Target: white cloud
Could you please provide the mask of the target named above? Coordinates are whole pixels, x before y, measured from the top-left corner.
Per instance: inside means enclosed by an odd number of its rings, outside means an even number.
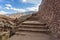
[[[11,4],[6,4],[6,7],[5,8],[9,10],[13,10],[18,12],[22,12],[31,11],[38,11],[38,7],[40,4],[42,0],[22,0],[23,3],[30,3],[35,4],[31,7],[29,7],[24,9],[22,8],[23,9],[13,7]],[[15,0],[10,0],[13,1]]]
[[[6,7],[12,7],[12,5],[10,4],[5,4]]]
[[[27,10],[32,11],[38,11],[38,8],[41,3],[42,0],[22,0],[23,3],[30,3],[35,4],[31,7],[26,8]]]
[[[4,4],[6,5],[5,9],[12,10],[19,12],[20,11],[21,12],[25,12],[27,10],[18,8],[12,7],[12,5],[10,4]]]
[[[26,10],[24,9],[19,9],[18,13],[19,12],[26,12]]]
[[[4,11],[0,11],[0,14],[3,15],[7,14],[8,13]]]
[[[18,8],[10,7],[4,7],[9,10],[13,10],[19,12],[27,12],[25,11],[27,10]]]
[[[40,7],[38,7],[40,4],[37,5],[32,7],[26,8],[27,10],[32,11],[38,11],[38,8]]]
[[[26,10],[24,9],[15,8],[11,8],[11,10],[14,10],[18,12],[26,12]]]
[[[22,0],[22,2],[26,2],[28,0]]]
[[[11,8],[8,7],[4,7],[9,10]]]
[[[28,11],[38,11],[38,7],[30,7],[32,8],[27,8]]]
[[[42,0],[23,0],[21,1],[27,3],[38,4],[39,3],[40,4]]]

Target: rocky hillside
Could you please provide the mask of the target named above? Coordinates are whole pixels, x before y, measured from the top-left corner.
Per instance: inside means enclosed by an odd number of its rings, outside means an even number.
[[[4,26],[5,24],[8,28],[8,25],[10,27],[14,27],[24,21],[32,16],[33,16],[32,13],[33,12],[27,12],[25,13],[30,13],[32,14],[19,13],[7,15],[8,16],[2,15],[0,15],[0,24]]]
[[[15,26],[26,20],[32,16],[32,14],[28,14],[30,15],[25,15],[20,17],[19,15],[19,17],[17,16],[19,18],[11,18],[12,16],[11,17],[3,15],[0,15],[0,26],[1,24],[3,28],[5,24],[7,27],[17,27]]]
[[[14,18],[15,19],[20,17],[26,15],[25,13],[13,13],[15,14],[11,14],[7,15],[11,18]]]
[[[7,15],[11,18],[15,18],[14,19],[18,18],[22,16],[28,15],[36,12],[34,11],[29,11],[27,12],[17,13],[9,14]]]
[[[10,27],[14,27],[15,26],[15,22],[14,24],[13,19],[3,15],[0,15],[0,27],[6,27],[4,26]]]

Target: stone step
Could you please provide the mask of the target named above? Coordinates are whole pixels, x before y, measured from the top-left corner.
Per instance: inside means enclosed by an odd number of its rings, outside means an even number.
[[[18,27],[16,28],[32,28],[43,29],[49,29],[48,26],[38,26],[32,25],[34,26],[30,25],[21,25]]]
[[[29,31],[36,32],[34,31],[38,32],[42,31],[43,32],[50,31],[47,29],[37,29],[25,28],[18,28],[17,31]]]
[[[36,32],[39,33],[37,32],[43,33],[41,32],[46,33],[50,33],[50,31],[38,31],[26,30],[17,30],[17,32]]]
[[[46,24],[45,23],[41,23],[38,21],[26,21],[21,24],[23,25],[38,25],[45,26]]]
[[[26,21],[24,22],[17,26],[19,27],[16,27],[16,31],[19,31],[22,32],[20,31],[25,32],[49,32],[49,28],[48,27],[45,23],[41,23],[37,21]]]
[[[45,26],[46,24],[34,23],[22,23],[22,25],[36,25]]]
[[[23,24],[18,25],[21,26],[26,26],[30,27],[28,26],[35,27],[47,27],[47,25],[43,25],[45,26],[42,25],[38,25],[40,24],[36,25],[31,25],[25,24],[27,25]]]

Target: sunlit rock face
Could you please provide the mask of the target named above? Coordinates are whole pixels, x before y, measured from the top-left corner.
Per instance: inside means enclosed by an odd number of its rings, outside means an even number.
[[[60,30],[59,32],[60,28],[60,0],[42,0],[42,2],[40,6],[39,7],[38,15],[39,19],[39,21],[47,23],[47,24],[50,28],[50,30],[54,35],[54,36],[59,38],[60,34]]]
[[[42,0],[42,2],[40,6],[39,5],[39,10],[38,15],[40,18],[41,16],[40,21],[44,22],[48,22],[46,21],[50,22],[53,18],[54,10],[54,0]]]

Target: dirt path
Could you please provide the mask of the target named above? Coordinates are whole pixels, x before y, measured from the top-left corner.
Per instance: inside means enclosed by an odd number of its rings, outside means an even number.
[[[26,32],[22,33],[22,31],[19,35],[15,35],[10,38],[9,40],[51,40],[51,36],[47,35],[49,34],[39,33],[30,33],[32,32],[28,33]]]

